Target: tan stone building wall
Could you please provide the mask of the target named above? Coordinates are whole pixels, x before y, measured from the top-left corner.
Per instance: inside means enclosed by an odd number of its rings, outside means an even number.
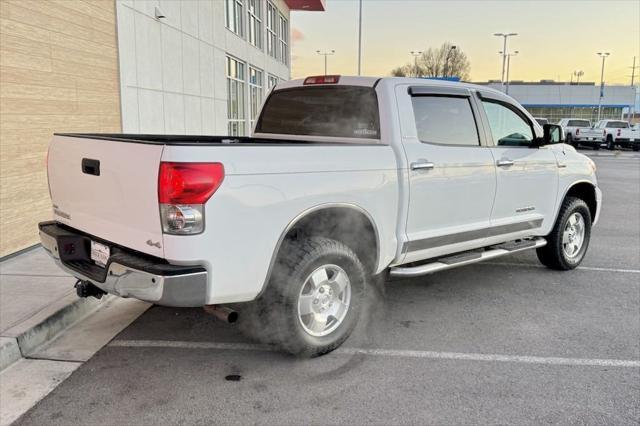
[[[53,132],[121,132],[121,123],[115,1],[109,0],[0,0],[0,257],[37,243],[37,222],[51,218],[51,209],[47,186],[45,160],[48,143]]]

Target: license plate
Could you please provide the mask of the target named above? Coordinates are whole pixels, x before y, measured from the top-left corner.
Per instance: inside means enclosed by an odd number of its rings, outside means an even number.
[[[632,142],[634,142],[636,140],[632,138],[632,139],[629,140]]]
[[[102,266],[106,266],[107,263],[110,256],[110,248],[103,244],[91,240],[91,259]]]

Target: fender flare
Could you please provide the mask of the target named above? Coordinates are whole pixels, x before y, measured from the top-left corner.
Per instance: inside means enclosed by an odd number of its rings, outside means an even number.
[[[380,242],[380,235],[376,223],[373,219],[372,215],[366,210],[360,206],[352,203],[340,202],[335,203],[323,203],[307,208],[292,218],[282,232],[272,253],[271,258],[265,279],[259,292],[256,299],[262,295],[267,286],[273,271],[277,257],[283,242],[286,236],[299,222],[310,214],[326,209],[335,208],[346,208],[354,210],[364,215],[370,223],[373,229],[377,247],[375,261],[375,272],[379,267],[381,247]]]

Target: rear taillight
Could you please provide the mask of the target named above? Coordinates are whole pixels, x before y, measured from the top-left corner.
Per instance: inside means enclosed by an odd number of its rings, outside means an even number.
[[[618,129],[617,132],[617,133],[618,138],[621,134],[621,129]]]
[[[204,205],[220,186],[224,178],[224,166],[220,163],[193,163],[161,162],[158,181],[158,198],[160,205],[160,213],[164,233],[181,235],[188,234],[196,234],[204,231]]]
[[[603,136],[606,137],[606,130],[603,130]]]
[[[580,129],[578,129],[580,128],[576,129],[575,135],[578,136],[580,132]]]

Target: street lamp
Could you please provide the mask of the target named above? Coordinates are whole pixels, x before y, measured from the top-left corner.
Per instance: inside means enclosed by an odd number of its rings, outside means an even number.
[[[510,57],[515,56],[520,52],[516,50],[516,51],[507,54],[507,63],[506,82],[506,94],[510,93],[509,92],[509,85],[510,77],[509,79],[510,71]]]
[[[418,57],[422,54],[422,51],[411,51],[410,53],[413,57],[414,55],[414,69],[415,77],[419,76],[418,75],[418,68],[417,61]]]
[[[317,50],[316,53],[320,55],[324,56],[324,75],[327,75],[327,56],[333,55],[335,52],[335,50],[332,50],[328,52],[322,52],[319,50]]]
[[[608,52],[599,52],[596,54],[602,58],[601,76],[600,89],[600,93],[598,105],[598,117],[597,115],[598,121],[599,121],[601,117],[601,109],[602,101],[604,94],[604,73],[605,59],[611,54]]]
[[[456,45],[452,45],[449,49],[446,57],[444,69],[444,77],[446,77],[448,76],[449,66],[449,59],[451,52],[457,48],[457,46]]]
[[[493,36],[503,37],[504,40],[503,45],[503,51],[502,49],[503,55],[502,68],[501,83],[504,87],[505,73],[505,68],[507,56],[506,57],[507,47],[507,38],[511,36],[516,36],[519,34],[515,33],[494,33]]]

